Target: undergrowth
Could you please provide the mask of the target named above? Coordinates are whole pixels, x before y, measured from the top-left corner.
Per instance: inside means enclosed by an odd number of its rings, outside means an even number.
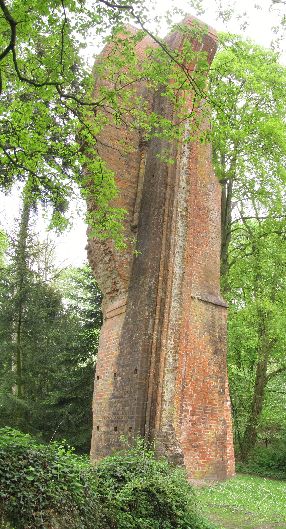
[[[46,445],[39,444],[29,436],[8,428],[0,429],[0,520],[2,517],[2,527],[11,527],[15,529],[208,529],[212,526],[199,516],[194,493],[187,481],[182,469],[172,467],[164,460],[157,460],[152,451],[147,449],[140,440],[133,448],[106,458],[93,468],[87,460],[74,454],[71,450],[57,443]]]
[[[259,476],[282,480],[286,480],[286,440],[281,440],[268,447],[257,446],[252,452],[248,462],[244,463],[239,462],[235,465],[238,472],[249,474],[254,474]]]

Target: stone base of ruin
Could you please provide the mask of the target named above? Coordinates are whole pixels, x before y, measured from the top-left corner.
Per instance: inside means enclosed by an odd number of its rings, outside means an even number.
[[[129,212],[125,222],[126,237],[137,240],[136,253],[132,245],[124,252],[117,251],[111,241],[88,240],[88,257],[104,296],[103,309],[104,321],[101,333],[96,372],[93,407],[94,421],[91,454],[92,460],[97,460],[123,447],[125,438],[132,440],[138,435],[155,442],[156,450],[178,464],[184,464],[190,479],[222,479],[234,475],[234,460],[232,438],[231,415],[226,366],[226,305],[220,295],[220,186],[213,173],[210,146],[206,144],[177,142],[172,145],[174,164],[166,164],[158,156],[166,146],[162,140],[154,138],[147,144],[140,142],[140,132],[110,125],[102,132],[100,154],[115,173],[120,193],[116,204]],[[168,117],[172,116],[170,105],[158,92],[152,95],[152,109]],[[211,63],[216,49],[216,35],[209,29],[204,36],[202,45]],[[183,40],[181,33],[173,33],[168,39],[169,45],[178,48]],[[123,138],[134,147],[131,154],[120,154],[120,142]],[[137,46],[138,57],[142,56],[147,46],[153,45],[149,38],[145,38]],[[193,24],[191,17],[184,23]]]

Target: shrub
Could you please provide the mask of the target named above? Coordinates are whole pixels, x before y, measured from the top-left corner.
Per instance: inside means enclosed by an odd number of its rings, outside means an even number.
[[[156,460],[152,451],[146,449],[140,441],[134,448],[107,458],[93,468],[87,460],[73,454],[71,450],[57,443],[42,445],[36,442],[29,436],[8,428],[0,430],[0,519],[2,516],[2,527],[12,527],[16,529],[208,529],[210,525],[199,517],[194,494],[181,469],[171,467],[165,460]]]
[[[0,430],[0,511],[2,518],[12,524],[15,529],[38,528],[44,529],[58,527],[66,527],[70,529],[81,529],[94,528],[97,521],[97,508],[98,500],[95,483],[96,479],[87,462],[59,444],[42,445],[37,443],[29,436],[8,428]]]
[[[138,441],[135,447],[106,458],[97,465],[97,471],[98,483],[102,504],[105,504],[105,510],[110,527],[118,529],[202,529],[211,527],[198,514],[195,495],[186,478],[184,471],[180,468],[173,467],[164,459],[156,459],[153,452],[145,448],[143,441]]]

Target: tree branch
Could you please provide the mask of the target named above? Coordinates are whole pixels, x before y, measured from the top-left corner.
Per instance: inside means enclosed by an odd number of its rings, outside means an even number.
[[[111,9],[115,9],[128,11],[133,11],[133,6],[131,5],[121,5],[114,2],[111,2],[107,0],[100,0],[98,1]]]
[[[49,81],[47,80],[40,83],[32,79],[30,79],[25,76],[20,72],[17,61],[16,46],[16,28],[18,23],[12,16],[4,1],[5,0],[0,0],[0,9],[1,9],[5,19],[10,26],[11,32],[10,41],[8,45],[2,53],[0,53],[0,62],[12,51],[13,62],[16,73],[19,80],[24,82],[37,88],[45,86],[59,86],[61,83],[58,81]]]
[[[268,374],[266,378],[267,382],[267,383],[272,379],[278,375],[286,371],[286,365],[285,365],[283,366],[282,366],[278,369]]]
[[[30,169],[24,165],[20,163],[11,156],[7,150],[3,145],[0,145],[0,147],[5,155],[7,157],[11,164],[20,169],[22,169],[30,174],[31,176],[38,177],[37,173]]]
[[[64,47],[65,27],[68,23],[64,1],[65,0],[61,0],[62,7],[64,15],[64,18],[61,29],[61,48],[60,59],[60,63],[62,67],[62,71],[64,71],[64,65],[63,61]]]
[[[2,53],[0,53],[0,61],[2,61],[9,53],[11,51],[14,49],[16,41],[16,29],[17,23],[12,16],[5,3],[4,0],[0,0],[0,7],[6,20],[10,27],[11,33],[10,37],[10,41],[8,45]]]

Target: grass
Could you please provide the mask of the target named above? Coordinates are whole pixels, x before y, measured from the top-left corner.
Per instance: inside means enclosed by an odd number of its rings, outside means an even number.
[[[281,481],[268,479],[255,476],[238,475],[234,478],[222,483],[216,484],[210,487],[205,487],[197,489],[197,494],[201,503],[202,514],[207,517],[216,524],[219,529],[286,529],[286,481]]]

